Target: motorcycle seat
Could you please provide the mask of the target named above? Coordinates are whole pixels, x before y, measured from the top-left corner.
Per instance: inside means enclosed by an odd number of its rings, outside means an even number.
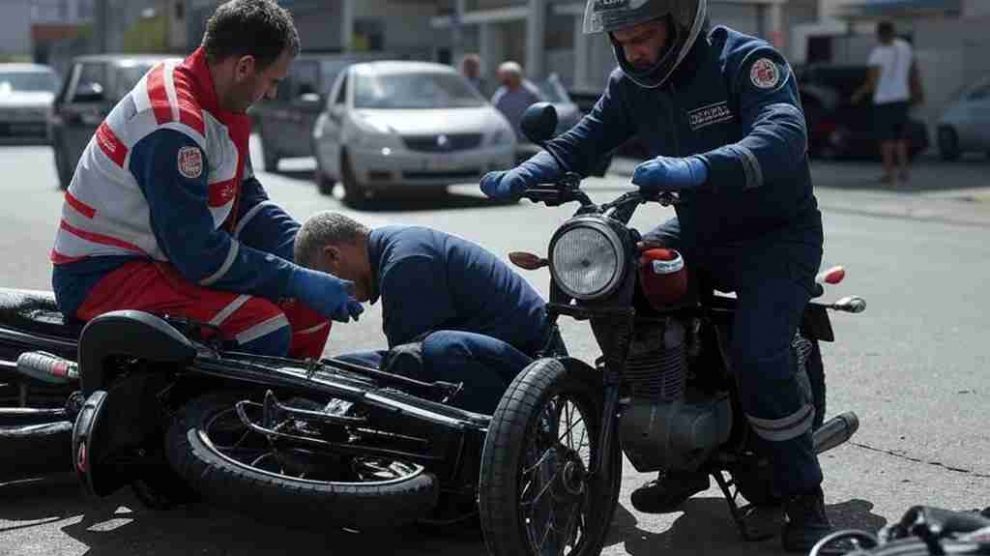
[[[80,321],[67,321],[61,312],[57,309],[53,293],[45,291],[0,288],[0,327],[28,334],[37,334],[59,338],[77,340],[84,324]]]

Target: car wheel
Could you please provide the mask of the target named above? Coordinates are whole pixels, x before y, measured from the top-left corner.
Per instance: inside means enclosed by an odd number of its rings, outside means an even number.
[[[369,200],[369,194],[365,185],[359,182],[353,170],[349,155],[344,151],[341,160],[341,180],[345,195],[344,202],[348,205],[356,208],[366,206]]]
[[[66,153],[61,141],[57,135],[53,137],[52,146],[58,181],[59,188],[62,190],[67,190],[71,181],[72,172],[66,159]]]
[[[332,196],[336,181],[319,168],[315,172],[315,179],[318,190],[322,195]]]
[[[953,161],[958,159],[961,153],[959,148],[958,135],[951,127],[941,127],[938,131],[938,147],[942,159],[948,161]]]
[[[279,157],[278,157],[277,153],[272,152],[271,149],[263,148],[263,170],[267,172],[276,172],[278,168]]]

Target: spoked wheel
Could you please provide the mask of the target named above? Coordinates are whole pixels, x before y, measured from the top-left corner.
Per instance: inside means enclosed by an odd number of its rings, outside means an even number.
[[[347,442],[347,431],[339,428],[339,437],[333,438],[334,432],[297,416],[288,415],[271,421],[268,406],[225,396],[212,395],[195,400],[183,408],[168,434],[167,453],[170,464],[209,502],[272,521],[319,526],[334,523],[341,526],[362,528],[389,527],[411,522],[428,513],[436,505],[437,491],[435,478],[420,465],[378,457],[335,453],[306,438]],[[245,420],[263,424],[280,435],[263,434],[245,424]],[[295,407],[306,410],[318,410],[322,405],[302,400],[290,402]]]
[[[533,363],[517,377],[504,395],[491,423],[483,452],[479,494],[481,521],[486,543],[491,554],[576,555],[599,554],[616,507],[622,459],[616,443],[611,450],[602,469],[596,469],[602,418],[601,383],[591,368],[567,369],[558,360],[544,359]]]

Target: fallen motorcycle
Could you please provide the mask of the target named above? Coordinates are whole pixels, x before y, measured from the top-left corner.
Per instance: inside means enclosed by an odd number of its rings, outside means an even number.
[[[554,325],[561,315],[588,322],[603,355],[591,364],[570,357],[548,357],[537,360],[515,378],[494,413],[484,445],[479,488],[480,517],[486,545],[492,554],[593,555],[600,553],[618,501],[623,452],[639,473],[666,470],[705,470],[714,477],[744,538],[758,536],[746,525],[740,494],[751,506],[773,505],[776,500],[770,486],[768,462],[755,451],[754,435],[741,410],[736,386],[726,356],[736,300],[697,283],[696,294],[675,298],[659,306],[647,298],[639,276],[638,232],[628,224],[637,208],[646,202],[677,203],[676,195],[668,193],[649,196],[633,191],[598,206],[579,188],[580,176],[568,172],[556,183],[529,188],[522,196],[551,207],[575,201],[579,206],[574,216],[562,224],[551,237],[547,257],[522,252],[509,255],[515,265],[531,270],[548,267],[551,275],[549,313]],[[792,344],[799,378],[814,409],[814,448],[819,454],[848,440],[859,426],[855,413],[843,413],[825,422],[825,376],[818,342],[834,340],[827,309],[855,313],[865,310],[865,300],[849,296],[833,304],[810,303]],[[524,114],[521,127],[533,143],[544,145],[557,124],[553,106],[537,103]],[[821,281],[837,284],[845,274],[840,267],[822,274]]]
[[[289,523],[360,528],[390,527],[418,520],[454,521],[474,512],[479,457],[489,416],[464,411],[449,404],[463,385],[421,381],[332,359],[304,361],[231,352],[205,325],[134,311],[109,312],[82,326],[64,324],[50,293],[4,290],[0,292],[0,456],[8,470],[34,470],[37,465],[54,462],[56,469],[73,468],[91,494],[106,496],[127,485],[149,506],[160,507],[199,498],[265,519]]]

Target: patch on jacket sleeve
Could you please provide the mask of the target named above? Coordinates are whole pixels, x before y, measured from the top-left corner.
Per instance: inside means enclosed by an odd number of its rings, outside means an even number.
[[[693,109],[687,112],[690,128],[695,131],[710,125],[730,121],[733,119],[733,115],[729,108],[726,101],[722,101]]]
[[[768,58],[760,58],[751,65],[750,72],[750,79],[753,85],[761,89],[771,89],[776,87],[780,83],[781,77],[781,72],[776,63]]]
[[[178,170],[181,175],[189,179],[195,179],[200,177],[203,172],[203,162],[202,151],[197,147],[187,146],[179,149],[178,154]]]

